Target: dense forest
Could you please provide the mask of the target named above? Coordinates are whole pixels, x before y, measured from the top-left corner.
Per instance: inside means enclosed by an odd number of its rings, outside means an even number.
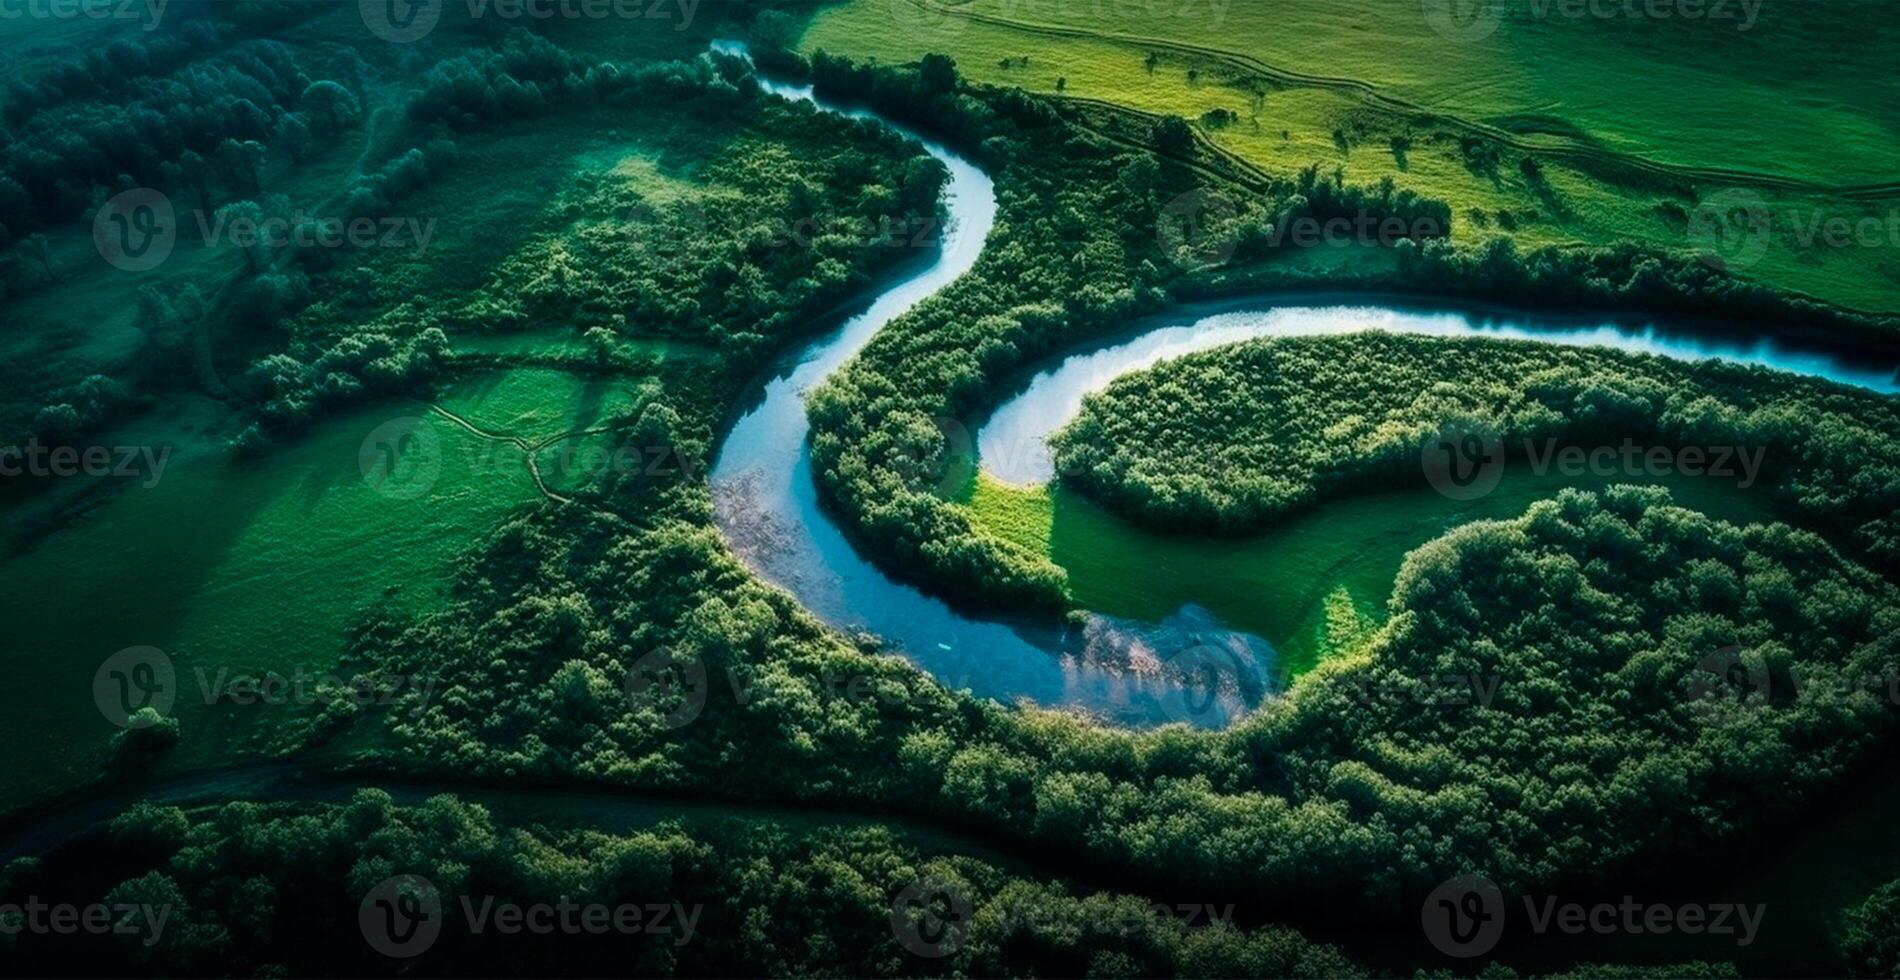
[[[867,636],[841,635],[747,569],[711,525],[711,492],[698,469],[613,476],[477,529],[439,604],[376,603],[349,628],[341,669],[433,679],[432,696],[377,706],[338,700],[271,733],[280,759],[348,757],[357,770],[837,807],[918,819],[1114,876],[1114,894],[922,849],[889,829],[664,823],[630,833],[506,822],[453,797],[407,806],[371,790],[348,802],[138,808],[0,875],[0,903],[26,896],[171,905],[177,918],[157,945],[79,946],[0,934],[10,956],[65,973],[388,973],[356,932],[363,894],[395,874],[424,874],[447,894],[703,905],[697,943],[645,935],[550,945],[449,930],[422,972],[615,974],[1348,975],[1371,971],[1280,923],[1327,919],[1413,929],[1421,896],[1452,873],[1482,872],[1514,894],[1668,878],[1759,843],[1888,750],[1896,712],[1875,681],[1900,675],[1896,419],[1885,400],[1756,371],[1525,345],[1364,337],[1252,344],[1180,361],[1111,388],[1059,440],[1064,470],[1114,508],[1162,526],[1246,528],[1350,486],[1417,482],[1420,445],[1451,419],[1511,435],[1761,445],[1785,524],[1731,525],[1679,507],[1654,488],[1563,494],[1509,520],[1467,525],[1407,558],[1379,628],[1228,731],[1118,730],[1081,715],[982,701],[947,687]],[[69,440],[202,382],[191,338],[213,328],[242,451],[281,451],[345,406],[432,395],[444,381],[532,365],[626,386],[633,402],[603,424],[613,437],[705,461],[746,385],[791,341],[920,251],[875,241],[939,224],[943,167],[889,131],[763,95],[744,60],[711,54],[634,65],[577,53],[522,29],[403,54],[403,92],[375,131],[364,76],[249,32],[304,16],[295,4],[231,5],[231,15],[45,72],[7,97],[0,218],[16,242],[8,298],[48,288],[52,269],[29,263],[40,228],[77,221],[124,180],[151,181],[217,210],[274,215],[273,170],[366,144],[337,194],[342,214],[376,217],[425,206],[509,139],[619,127],[629,144],[670,149],[643,184],[595,172],[549,192],[532,219],[465,234],[494,249],[448,278],[427,262],[299,248],[233,254],[218,287],[146,290],[138,321],[160,355],[150,375],[48,379],[3,417],[13,429]],[[935,493],[948,457],[940,421],[977,412],[1027,363],[1190,296],[1342,281],[1279,261],[1286,222],[1356,213],[1449,229],[1445,204],[1311,167],[1243,197],[1214,236],[1235,246],[1213,269],[1156,233],[1171,205],[1209,180],[1176,120],[1132,147],[1084,131],[1047,98],[964,84],[946,56],[894,67],[761,48],[761,62],[939,134],[994,175],[1002,214],[976,269],[899,320],[811,398],[813,468],[825,501],[885,568],[965,601],[1052,613],[1068,607],[1062,572],[1044,557],[977,531],[965,510]],[[1800,314],[1872,337],[1891,324],[1753,288],[1684,258],[1635,250],[1534,252],[1421,235],[1392,242],[1392,270],[1371,283],[1571,305],[1716,306],[1760,319]],[[944,961],[908,956],[890,922],[892,894],[921,878],[950,880],[979,910],[965,942]],[[1857,972],[1893,972],[1894,885],[1852,913],[1842,954]],[[1248,896],[1251,927],[1190,926],[1151,915],[1155,895]],[[174,723],[118,739],[108,782],[137,785],[149,763],[200,734]],[[550,353],[466,354],[467,341],[547,333],[579,344]],[[1418,693],[1442,677],[1482,678],[1496,694],[1482,705],[1433,703]],[[629,693],[629,678],[657,668],[705,677],[699,701],[672,687]],[[108,96],[124,118],[82,108]],[[1666,975],[1733,972],[1684,963]]]
[[[14,965],[120,974],[295,976],[385,974],[397,963],[363,942],[358,913],[379,884],[400,875],[421,876],[439,904],[440,930],[418,962],[427,976],[535,973],[554,961],[570,976],[778,976],[846,973],[864,977],[916,976],[917,964],[974,975],[1209,976],[1364,976],[1339,952],[1282,927],[1238,929],[1197,910],[1195,925],[1134,895],[1082,891],[1066,883],[1023,877],[977,859],[930,853],[883,827],[728,821],[704,826],[668,821],[632,833],[503,823],[481,806],[446,795],[403,806],[382,791],[362,790],[344,805],[233,803],[190,812],[141,804],[42,858],[19,858],[0,871],[0,904],[39,900],[166,910],[161,929],[134,917],[134,931],[109,943],[0,932],[0,948]],[[943,955],[927,959],[909,953],[892,926],[894,897],[914,886],[952,896],[972,913],[941,940],[920,926],[918,946]],[[642,914],[638,928],[585,930],[576,912],[547,934],[507,930],[494,908],[633,906]]]
[[[391,671],[443,676],[445,693],[395,724],[402,764],[497,776],[571,776],[673,791],[859,801],[983,827],[1161,881],[1322,898],[1382,914],[1460,868],[1481,866],[1508,888],[1581,880],[1713,853],[1791,817],[1809,793],[1852,774],[1892,725],[1894,711],[1868,680],[1899,670],[1893,588],[1838,557],[1820,538],[1779,525],[1733,527],[1669,505],[1660,492],[1627,488],[1604,498],[1578,493],[1539,505],[1517,522],[1473,525],[1410,557],[1390,604],[1388,623],[1363,652],[1300,680],[1289,695],[1224,733],[1113,731],[1064,714],[983,704],[948,692],[897,658],[864,654],[816,625],[781,593],[753,582],[711,533],[673,524],[645,533],[594,515],[532,516],[503,531],[468,575],[457,607],[422,623],[391,619],[364,632],[358,649]],[[705,671],[704,701],[680,716],[683,695],[627,700],[619,680],[632,662],[656,649]],[[1773,703],[1698,699],[1699,663],[1727,648],[1775,679]],[[1410,697],[1367,698],[1367,689],[1404,691],[1442,673],[1498,679],[1493,704],[1421,710]]]
[[[1495,440],[1503,459],[1536,461],[1550,442],[1579,446],[1697,447],[1705,455],[1725,451],[1732,480],[1773,496],[1801,526],[1824,530],[1875,567],[1891,573],[1900,561],[1900,482],[1900,420],[1889,397],[1767,370],[1526,342],[1434,339],[1371,333],[1344,337],[1261,340],[1185,357],[1123,379],[1085,403],[1083,413],[1052,440],[1059,473],[1124,514],[1165,527],[1244,532],[1325,498],[1369,487],[1425,484],[1425,451],[1449,432]],[[1735,452],[1759,460],[1760,472],[1745,475]]]
[[[634,832],[503,821],[483,806],[443,794],[408,806],[367,788],[342,804],[235,804],[186,810],[140,804],[39,858],[20,858],[0,869],[0,902],[105,903],[125,930],[110,943],[0,932],[0,946],[14,963],[120,974],[303,976],[385,974],[397,962],[407,975],[503,975],[535,972],[554,960],[572,976],[796,976],[847,973],[854,976],[1355,977],[1374,975],[1336,950],[1281,926],[1235,926],[1233,906],[1169,903],[1025,875],[980,859],[937,852],[877,825],[667,820]],[[433,928],[407,941],[423,958],[390,960],[361,940],[377,928],[369,899],[405,887]],[[1692,962],[1649,968],[1578,967],[1571,976],[1724,977],[1734,973],[1724,965]],[[595,909],[637,916],[586,918]]]

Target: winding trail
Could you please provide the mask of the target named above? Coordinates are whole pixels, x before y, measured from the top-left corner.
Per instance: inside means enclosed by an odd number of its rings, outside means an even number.
[[[605,426],[559,433],[536,442],[508,433],[488,430],[436,403],[425,403],[429,410],[480,439],[512,445],[523,453],[526,466],[539,491],[548,499],[563,504],[574,502],[574,498],[558,492],[548,486],[540,469],[538,456],[540,452],[560,442],[614,431]]]

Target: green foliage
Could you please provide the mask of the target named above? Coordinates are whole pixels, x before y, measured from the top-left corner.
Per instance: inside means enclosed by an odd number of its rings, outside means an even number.
[[[921,119],[975,149],[996,180],[1003,239],[990,243],[969,273],[881,331],[860,357],[833,376],[811,399],[813,458],[821,489],[894,572],[924,580],[960,598],[1049,611],[1065,605],[1063,573],[1042,556],[973,528],[967,511],[938,499],[934,492],[945,462],[939,419],[957,417],[984,405],[1007,372],[1079,338],[1106,332],[1165,302],[1165,288],[1184,276],[1160,230],[1166,211],[1198,186],[1192,171],[1093,137],[1056,119],[1046,105],[1012,90],[961,90],[952,94],[912,73],[854,65],[819,52],[811,61],[819,90],[866,101],[900,117]],[[1359,213],[1410,220],[1444,213],[1444,206],[1391,188],[1353,188],[1313,167],[1262,198],[1235,198],[1240,206],[1206,236],[1232,239],[1237,256],[1257,257],[1273,250],[1271,228],[1296,220]]]
[[[399,806],[383,791],[364,789],[346,804],[235,804],[192,812],[143,806],[0,878],[0,903],[53,892],[62,900],[162,908],[168,913],[156,943],[141,928],[110,943],[62,944],[52,937],[23,935],[8,956],[24,972],[209,975],[385,975],[393,964],[365,944],[356,912],[372,888],[395,875],[420,875],[433,885],[444,909],[441,934],[413,963],[429,975],[537,974],[553,963],[571,976],[911,976],[919,969],[978,976],[1362,976],[1365,972],[1338,952],[1282,927],[1244,928],[1161,913],[1146,899],[1024,877],[972,858],[930,853],[885,828],[756,822],[697,825],[673,821],[624,832],[503,823],[484,808],[447,795]],[[670,906],[661,930],[626,934],[508,934],[472,931],[462,901],[474,904]],[[923,960],[900,946],[891,911],[906,888],[931,885],[967,904],[971,912],[940,959]],[[165,832],[130,834],[133,824]]]
[[[151,52],[130,41],[118,41],[96,56],[85,56],[32,83],[17,85],[6,109],[15,130],[0,148],[0,247],[31,231],[72,221],[98,202],[95,195],[145,186],[183,193],[206,211],[212,206],[212,185],[220,185],[226,198],[256,194],[267,148],[280,143],[286,133],[279,121],[292,117],[309,129],[299,98],[315,88],[290,47],[273,41],[249,41],[228,47],[215,56],[187,64],[191,56],[212,45],[216,32],[196,24],[179,35],[155,40]]]
[[[1900,880],[1884,883],[1862,902],[1848,911],[1839,944],[1842,956],[1851,975],[1858,977],[1883,978],[1900,977]]]
[[[1423,484],[1422,451],[1450,427],[1496,436],[1508,458],[1523,458],[1525,441],[1591,445],[1727,447],[1761,456],[1762,480],[1800,524],[1828,531],[1883,570],[1900,570],[1900,420],[1891,398],[1768,370],[1513,341],[1447,340],[1368,333],[1344,337],[1259,340],[1178,359],[1121,379],[1087,402],[1076,420],[1052,439],[1058,472],[1109,506],[1158,526],[1230,530],[1252,528],[1329,496],[1372,485]]]

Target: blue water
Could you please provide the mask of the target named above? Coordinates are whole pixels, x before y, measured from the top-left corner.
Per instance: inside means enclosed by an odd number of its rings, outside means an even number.
[[[817,617],[840,630],[868,632],[950,686],[997,700],[1082,710],[1110,723],[1145,726],[1177,721],[1219,727],[1246,713],[1273,690],[1277,673],[1272,646],[1257,637],[1227,629],[1205,611],[1189,605],[1163,623],[1139,623],[1089,613],[1082,625],[1018,624],[963,615],[936,598],[894,580],[858,553],[819,503],[806,444],[809,429],[803,397],[858,351],[885,325],[971,269],[997,217],[996,195],[989,176],[941,144],[888,121],[950,169],[946,203],[950,220],[941,249],[836,329],[784,357],[756,405],[736,421],[721,447],[712,475],[717,524],[733,548],[758,575],[790,592]],[[1583,325],[1360,305],[1306,305],[1241,309],[1161,321],[1132,340],[1074,354],[1029,379],[1022,391],[997,409],[976,440],[984,469],[1012,483],[1044,483],[1051,471],[1043,439],[1073,417],[1083,397],[1120,376],[1174,356],[1255,337],[1337,334],[1372,328],[1445,337],[1480,336],[1624,349],[1685,358],[1718,357],[1892,392],[1892,371],[1858,367],[1829,354],[1796,350],[1765,340],[1746,343],[1609,323]],[[880,118],[866,110],[827,104],[806,87],[764,82],[770,93],[857,118]],[[744,46],[721,41],[717,49],[743,56]]]

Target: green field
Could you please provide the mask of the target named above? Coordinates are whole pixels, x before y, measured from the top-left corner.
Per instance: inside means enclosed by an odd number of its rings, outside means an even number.
[[[1428,489],[1364,492],[1326,503],[1253,535],[1221,536],[1156,532],[1116,515],[1064,484],[1019,489],[979,476],[967,499],[979,527],[1045,555],[1068,572],[1069,588],[1077,605],[1102,613],[1152,622],[1163,620],[1191,602],[1211,610],[1229,627],[1261,636],[1273,644],[1286,678],[1306,672],[1328,654],[1356,647],[1365,637],[1328,635],[1329,614],[1344,600],[1371,626],[1381,623],[1397,570],[1409,552],[1470,521],[1515,517],[1529,504],[1567,488],[1594,490],[1619,482],[1608,478],[1572,478],[1519,465],[1510,468],[1494,491],[1474,501],[1454,502]],[[1737,488],[1732,481],[1677,476],[1652,482],[1669,489],[1679,505],[1731,522],[1748,523],[1772,519],[1768,487]]]
[[[825,12],[808,44],[822,43],[855,23],[914,16],[918,29],[886,33],[914,36],[919,43],[957,45],[981,30],[970,19],[1055,29],[1140,44],[1145,40],[1245,57],[1286,74],[1289,86],[1343,89],[1341,81],[1365,83],[1391,99],[1556,143],[1567,139],[1672,164],[1784,175],[1827,184],[1883,183],[1893,180],[1900,85],[1883,67],[1896,27],[1882,4],[1843,0],[1766,0],[1762,4],[1711,3],[1697,16],[1688,6],[1509,2],[1463,5],[1470,26],[1457,27],[1450,2],[1358,3],[1342,0],[1098,4],[1002,0],[972,0],[913,11],[894,4],[863,2]],[[1032,64],[1059,57],[1062,41],[1022,42],[1037,81],[1055,77]],[[1097,78],[1139,79],[1112,62],[1095,69]]]
[[[365,610],[389,600],[407,608],[430,608],[450,578],[455,558],[506,513],[538,497],[520,464],[411,404],[369,408],[327,422],[294,448],[253,462],[229,462],[214,439],[180,447],[156,485],[123,487],[71,529],[54,533],[0,564],[0,603],[13,626],[6,650],[7,712],[25,748],[0,761],[11,804],[95,778],[112,726],[87,699],[48,694],[88,690],[100,663],[122,647],[157,646],[171,655],[180,682],[176,713],[187,736],[169,765],[228,764],[301,714],[294,706],[207,706],[196,674],[335,671],[347,627]],[[423,495],[408,500],[382,495],[365,479],[358,452],[379,425],[414,417],[439,446],[440,475]],[[59,602],[49,604],[44,585],[59,582]],[[544,397],[559,405],[562,392],[544,389]],[[479,394],[457,399],[480,406]]]
[[[910,0],[858,0],[825,8],[811,19],[800,46],[908,62],[930,52],[949,53],[973,80],[1061,95],[1194,120],[1212,143],[1268,173],[1286,175],[1308,165],[1340,169],[1353,184],[1386,179],[1452,205],[1455,239],[1508,235],[1524,246],[1648,242],[1669,250],[1698,250],[1684,215],[1712,193],[1740,187],[1771,215],[1772,243],[1743,273],[1781,287],[1860,309],[1900,311],[1900,239],[1890,230],[1897,203],[1894,119],[1900,118],[1900,88],[1882,71],[1855,72],[1851,90],[1811,66],[1871,57],[1865,36],[1894,30],[1875,4],[1825,3],[1831,16],[1803,18],[1794,4],[1769,5],[1757,30],[1733,36],[1707,24],[1536,20],[1518,3],[1512,19],[1482,43],[1456,44],[1429,30],[1415,6],[1318,1],[1224,5],[1217,30],[1205,4],[1036,4],[986,0],[914,10]],[[1870,219],[1881,229],[1867,244],[1828,245],[1827,222]],[[1848,198],[1814,188],[1883,183],[1885,192]],[[1543,164],[1542,182],[1525,180],[1518,163],[1529,156]],[[1641,98],[1628,87],[1631,77],[1665,97]],[[912,12],[925,19],[921,29],[892,29]],[[1708,171],[1735,171],[1775,178],[1764,183]],[[1232,112],[1232,123],[1207,123],[1205,113]],[[1691,65],[1673,57],[1683,49],[1698,52]],[[1515,83],[1528,75],[1540,80],[1533,90]]]

